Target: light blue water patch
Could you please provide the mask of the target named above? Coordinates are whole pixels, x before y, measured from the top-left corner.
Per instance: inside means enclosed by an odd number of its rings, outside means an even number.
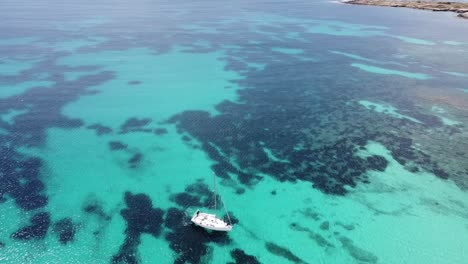
[[[279,24],[294,24],[302,26],[306,32],[316,34],[324,34],[338,36],[369,36],[382,35],[384,30],[389,29],[386,27],[380,26],[346,23],[341,21],[331,20],[303,19],[285,16],[267,14],[265,13],[254,12],[244,13],[243,20],[262,26],[266,25],[269,26],[275,26]],[[286,36],[287,38],[296,37],[287,32]],[[270,32],[259,32],[265,34],[273,34]]]
[[[376,263],[400,263],[401,258],[410,263],[463,263],[466,257],[464,253],[457,255],[461,248],[466,245],[466,238],[468,231],[466,214],[458,215],[456,211],[467,206],[467,193],[455,185],[452,181],[440,179],[431,173],[424,171],[414,173],[409,171],[392,157],[392,152],[380,143],[369,141],[364,150],[359,152],[358,156],[380,155],[388,161],[388,165],[384,172],[371,171],[367,173],[371,183],[367,185],[361,185],[350,196],[368,206],[379,208],[380,213],[376,213],[370,217],[372,221],[361,221],[366,227],[363,233],[359,232],[359,236],[368,237],[379,233],[380,238],[376,237],[366,243],[368,246],[379,245],[380,249],[374,249],[380,260]],[[404,249],[403,240],[418,246],[418,250],[398,250],[397,248]],[[340,208],[334,211],[339,215],[347,213]],[[434,240],[427,236],[428,234],[439,239]],[[403,212],[397,215],[390,212]],[[398,226],[393,227],[392,221]],[[382,213],[388,213],[385,217]],[[399,254],[392,254],[399,251]]]
[[[259,63],[247,62],[248,67],[254,68],[256,70],[262,70],[264,69],[266,65],[264,64]]]
[[[215,105],[224,100],[237,100],[236,85],[230,81],[241,78],[235,72],[223,70],[226,64],[220,59],[225,55],[221,52],[209,53],[187,53],[181,52],[182,48],[175,49],[168,53],[159,55],[155,54],[152,50],[143,48],[120,51],[107,51],[92,53],[71,55],[60,60],[56,63],[73,67],[82,66],[96,66],[115,73],[115,78],[107,82],[92,88],[101,92],[92,96],[85,96],[71,105],[65,107],[64,111],[67,115],[81,118],[90,123],[101,123],[113,127],[119,126],[136,113],[141,117],[163,117],[168,118],[187,109],[200,109],[216,114]],[[128,85],[128,81],[139,81],[138,89]],[[233,89],[224,89],[230,85]]]
[[[304,51],[301,49],[291,48],[287,48],[275,47],[271,49],[272,51],[289,55],[295,55],[302,54]]]
[[[439,106],[434,105],[431,109],[432,112],[436,113],[436,117],[437,115],[441,120],[444,125],[451,126],[461,124],[461,122],[448,118],[444,115],[448,115],[447,114],[446,110]]]
[[[28,45],[37,40],[37,38],[31,37],[23,37],[19,38],[16,38],[0,39],[0,46],[9,46],[24,45]]]
[[[260,142],[260,146],[261,145],[263,150],[266,154],[269,159],[270,160],[276,162],[289,163],[289,161],[285,159],[282,159],[273,154],[273,153],[270,149],[265,146],[264,147],[264,142]]]
[[[414,38],[410,37],[403,36],[391,35],[386,35],[388,36],[396,38],[407,43],[415,44],[420,45],[432,45],[436,44],[434,42],[421,39]]]
[[[373,73],[385,75],[396,75],[408,78],[422,80],[426,80],[432,78],[429,75],[421,73],[414,73],[403,71],[395,70],[384,68],[369,65],[357,63],[352,63],[350,66],[355,67],[368,72]]]
[[[437,116],[441,119],[441,120],[443,124],[447,126],[451,126],[461,124],[461,122],[454,120],[448,118],[440,115]]]
[[[259,28],[261,27],[255,26],[251,26],[250,29],[252,32],[261,35],[266,36],[271,40],[282,41],[282,35],[275,31],[266,31]]]
[[[442,43],[449,45],[459,46],[460,45],[464,45],[467,43],[456,41],[445,41]]]
[[[358,25],[350,24],[339,22],[327,22],[325,21],[321,24],[308,27],[307,30],[308,33],[319,34],[323,34],[337,36],[348,36],[365,37],[383,35],[382,27],[377,27]]]
[[[398,59],[404,59],[410,56],[407,54],[396,54],[392,56]]]
[[[442,114],[446,113],[446,110],[439,106],[435,106],[437,105],[433,106],[432,105],[431,111],[436,112],[434,113]]]
[[[211,48],[212,46],[211,42],[207,41],[199,40],[201,41],[197,41],[193,43],[193,45],[205,48]]]
[[[355,54],[344,52],[331,50],[330,52],[335,54],[344,56],[352,59],[365,61],[368,62],[380,64],[389,64],[396,65],[404,67],[406,67],[408,66],[394,61],[379,61],[371,59]]]
[[[71,52],[79,49],[85,47],[93,47],[99,44],[104,42],[107,38],[97,37],[95,38],[83,39],[79,39],[61,42],[52,45],[53,48],[58,51],[64,51]]]
[[[286,34],[286,38],[288,38],[298,40],[302,40],[302,38],[300,38],[300,33],[298,32],[287,32]]]
[[[38,62],[37,60],[20,60],[4,59],[0,59],[0,75],[2,75],[11,76],[20,74],[23,71],[30,69],[34,66],[34,64]]]
[[[97,70],[95,71],[70,71],[64,72],[64,79],[67,81],[75,81],[87,75],[91,75],[99,73],[99,71]]]
[[[254,45],[259,45],[263,43],[262,41],[253,40],[249,40],[248,43]]]
[[[375,63],[379,63],[375,60],[371,59],[364,57],[363,57],[359,55],[349,53],[337,51],[329,51],[332,53],[344,56],[350,58],[358,60],[360,60]]]
[[[422,122],[412,117],[398,113],[397,108],[389,104],[385,103],[378,103],[365,100],[359,100],[358,103],[368,109],[379,113],[383,113],[398,119],[405,119],[418,123],[422,123]]]
[[[468,93],[468,89],[459,89],[466,93]]]
[[[191,31],[191,33],[200,33],[211,34],[215,34],[220,33],[219,31],[212,27],[207,26],[195,25],[184,25],[179,27],[183,28],[182,29]]]
[[[14,118],[17,116],[28,112],[28,110],[24,109],[20,110],[12,109],[6,113],[2,115],[0,115],[0,119],[9,124],[13,124]]]
[[[318,62],[319,60],[319,59],[311,57],[301,56],[299,56],[295,55],[297,56],[293,56],[297,59],[301,61],[312,62]]]
[[[47,87],[51,86],[54,82],[46,81],[26,81],[28,82],[23,82],[15,84],[0,84],[0,98],[5,98],[17,95],[22,93],[29,89],[37,87]]]
[[[307,33],[318,34],[323,34],[335,36],[371,37],[376,36],[395,38],[407,43],[421,45],[434,45],[435,43],[431,41],[404,36],[395,35],[384,33],[390,28],[383,26],[348,23],[340,21],[334,20],[301,19],[298,18],[260,13],[253,12],[249,13],[245,13],[243,19],[261,26],[266,25],[271,26],[275,26],[279,23],[288,24],[294,24],[302,26]],[[274,32],[266,32],[253,28],[254,32],[267,35],[274,37]],[[291,39],[296,38],[296,34],[286,33],[285,37]]]
[[[459,77],[468,77],[468,74],[464,73],[457,72],[447,71],[440,71],[443,73],[454,76]]]

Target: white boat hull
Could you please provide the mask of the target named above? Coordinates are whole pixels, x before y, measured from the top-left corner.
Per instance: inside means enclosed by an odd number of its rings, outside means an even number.
[[[191,219],[191,222],[198,226],[205,228],[210,230],[227,232],[232,230],[232,226],[216,216],[216,215],[212,214],[204,213],[197,210]]]

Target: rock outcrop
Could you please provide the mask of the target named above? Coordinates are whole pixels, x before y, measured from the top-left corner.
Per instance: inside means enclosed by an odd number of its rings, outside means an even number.
[[[442,2],[420,1],[415,1],[381,0],[351,0],[347,1],[342,1],[347,4],[364,5],[382,6],[397,7],[404,7],[417,9],[437,11],[447,11],[459,13],[458,17],[464,18],[468,18],[468,3],[450,2]]]

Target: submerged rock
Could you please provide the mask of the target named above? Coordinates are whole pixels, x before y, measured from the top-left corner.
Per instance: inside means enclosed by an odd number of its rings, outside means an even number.
[[[320,225],[320,229],[325,230],[329,230],[329,223],[330,222],[326,221],[324,222]]]
[[[377,257],[370,252],[356,246],[351,239],[344,237],[340,237],[339,239],[342,244],[344,249],[346,249],[351,256],[356,260],[361,262],[370,263],[377,263],[378,259]]]
[[[135,153],[127,162],[128,162],[130,168],[136,168],[140,163],[143,158],[143,154],[139,153]]]
[[[71,218],[64,218],[54,223],[53,228],[53,230],[58,236],[60,243],[65,244],[74,240],[74,238],[76,230],[75,225],[72,220]]]
[[[135,80],[131,80],[133,81],[129,81],[128,84],[131,85],[138,85],[142,83],[141,81]]]
[[[255,256],[249,255],[247,254],[242,250],[238,248],[235,249],[231,251],[231,255],[235,261],[235,264],[260,264],[260,263]]]
[[[380,171],[385,171],[386,168],[388,164],[388,161],[383,157],[378,155],[375,155],[367,157],[367,162],[370,169]]]
[[[18,240],[22,240],[41,239],[45,238],[51,222],[50,218],[50,214],[47,212],[42,212],[33,216],[30,222],[30,225],[22,228],[17,231],[11,235],[12,238]]]
[[[282,247],[274,243],[270,242],[265,242],[265,246],[267,250],[271,253],[275,255],[286,259],[292,262],[297,263],[307,263],[298,257],[294,254],[288,249],[284,247]]]
[[[110,140],[109,145],[110,150],[114,151],[117,150],[122,150],[127,148],[128,146],[128,145],[123,143],[119,141],[111,141]]]
[[[141,119],[133,117],[128,119],[127,119],[125,123],[121,125],[120,129],[121,129],[120,133],[123,134],[131,132],[150,132],[153,130],[145,128],[151,121],[151,119],[149,118],[143,118]]]
[[[168,130],[164,128],[158,128],[154,129],[153,133],[157,135],[163,135],[168,133]]]
[[[91,129],[95,130],[96,134],[99,136],[112,133],[112,128],[99,124],[93,124],[86,127],[89,129]]]
[[[196,183],[192,184],[185,188],[184,192],[178,193],[171,196],[170,200],[176,203],[180,206],[185,208],[190,206],[195,207],[210,207],[213,202],[213,193],[208,187],[208,186],[201,181],[197,181]]]
[[[102,203],[98,200],[93,198],[89,198],[91,199],[86,200],[82,208],[83,211],[88,214],[95,215],[101,220],[104,221],[109,221],[111,220],[111,216],[107,214],[104,210]]]
[[[149,234],[155,237],[159,236],[161,230],[161,226],[163,222],[163,217],[164,211],[158,208],[154,208],[151,199],[146,194],[133,194],[130,192],[126,192],[124,196],[124,201],[127,207],[121,210],[120,213],[126,222],[126,229],[125,231],[126,237],[117,254],[113,256],[112,263],[119,263],[132,264],[140,263],[137,249],[141,241],[140,238],[142,234]]]

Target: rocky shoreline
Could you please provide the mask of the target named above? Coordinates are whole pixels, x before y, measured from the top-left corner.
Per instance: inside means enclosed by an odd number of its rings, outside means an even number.
[[[458,17],[468,19],[468,3],[452,2],[442,2],[420,1],[415,1],[381,0],[351,0],[347,1],[342,2],[347,4],[364,5],[382,6],[397,7],[404,7],[417,9],[437,11],[446,11],[458,13]]]

